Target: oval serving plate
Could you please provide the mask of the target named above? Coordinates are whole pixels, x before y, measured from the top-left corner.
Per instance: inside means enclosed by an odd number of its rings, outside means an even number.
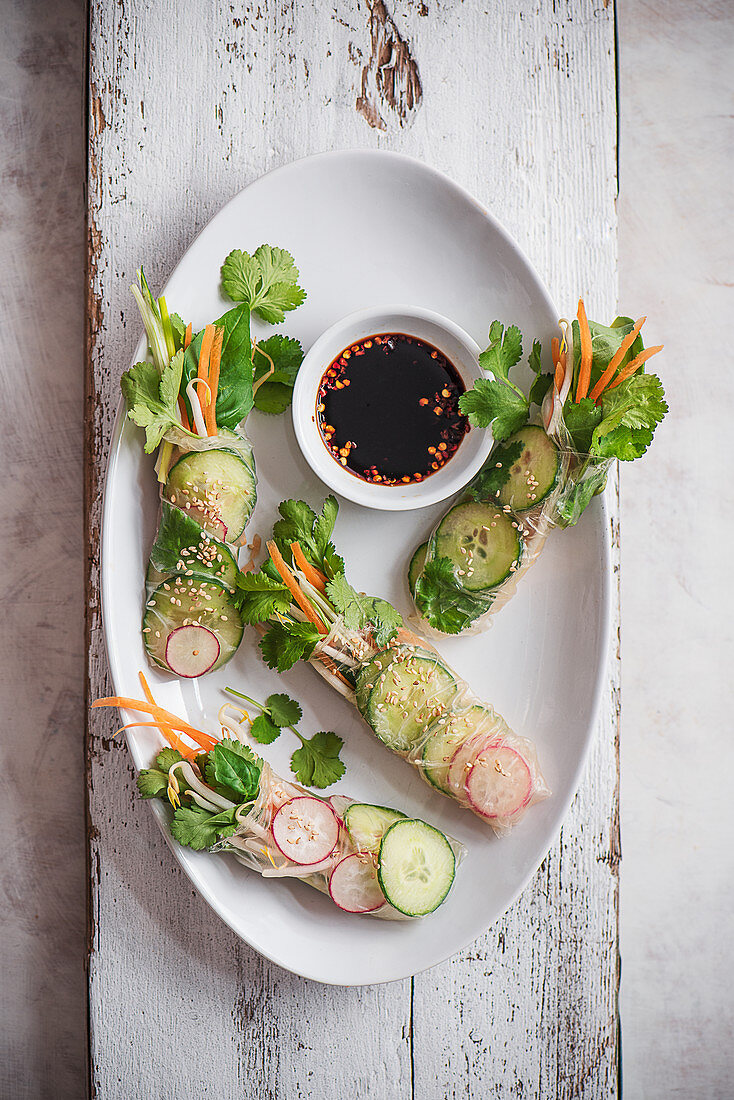
[[[116,692],[139,697],[138,669],[145,669],[159,703],[193,722],[214,725],[227,683],[259,698],[283,689],[302,701],[304,732],[334,728],[345,740],[346,776],[333,789],[421,817],[461,839],[469,850],[448,900],[434,915],[420,921],[391,923],[342,913],[325,897],[303,884],[262,880],[226,856],[191,852],[170,841],[165,808],[158,802],[152,808],[179,862],[210,907],[242,938],[269,959],[302,976],[333,984],[358,985],[400,979],[436,964],[468,945],[504,912],[536,870],[555,837],[575,791],[593,731],[604,678],[610,603],[609,543],[602,502],[594,501],[578,527],[550,538],[542,556],[487,635],[441,642],[439,648],[482,698],[492,703],[516,731],[535,739],[554,796],[532,810],[508,839],[498,841],[486,826],[423,783],[409,766],[382,747],[353,709],[305,665],[279,677],[261,662],[254,631],[248,631],[239,652],[225,668],[198,681],[180,681],[147,667],[140,634],[144,571],[156,524],[157,496],[151,459],[143,454],[141,432],[126,421],[121,407],[115,424],[104,501],[102,575],[105,638]],[[230,201],[195,240],[163,289],[170,307],[199,327],[226,308],[218,292],[220,263],[232,248],[252,249],[265,241],[293,252],[308,300],[277,329],[301,339],[305,350],[336,320],[358,309],[391,301],[432,309],[454,320],[483,347],[493,318],[519,325],[526,338],[550,338],[557,315],[535,271],[507,234],[471,196],[440,173],[402,155],[374,152],[343,152],[310,157],[265,175]],[[407,562],[446,505],[403,513],[374,512],[343,501],[334,537],[355,587],[386,597],[407,615],[410,608],[405,576]],[[275,419],[253,411],[246,426],[257,458],[259,500],[247,534],[269,534],[280,499],[303,496],[315,505],[328,493],[301,457],[288,413]],[[153,730],[130,730],[128,741],[137,768],[148,766],[160,742]],[[286,776],[294,741],[286,731],[264,754]]]

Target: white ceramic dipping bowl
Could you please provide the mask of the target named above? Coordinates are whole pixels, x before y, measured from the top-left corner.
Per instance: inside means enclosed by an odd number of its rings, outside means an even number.
[[[292,408],[295,433],[304,457],[318,477],[341,496],[368,508],[397,511],[422,508],[442,501],[458,491],[473,477],[488,456],[493,441],[490,430],[473,428],[466,434],[453,457],[438,471],[419,482],[395,486],[376,484],[363,480],[338,463],[327,448],[318,427],[316,406],[319,386],[324,373],[339,354],[351,344],[374,335],[400,333],[415,337],[435,347],[454,365],[467,389],[484,374],[478,363],[479,345],[456,324],[431,310],[412,307],[368,308],[352,314],[334,324],[317,339],[305,357],[295,383]]]

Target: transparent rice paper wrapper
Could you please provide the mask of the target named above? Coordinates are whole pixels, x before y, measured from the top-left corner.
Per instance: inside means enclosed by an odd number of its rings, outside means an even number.
[[[519,583],[539,557],[548,536],[555,527],[567,527],[575,525],[592,498],[604,489],[611,460],[598,458],[580,453],[574,449],[560,411],[556,410],[547,433],[558,449],[559,463],[557,479],[553,488],[537,507],[516,512],[508,505],[503,506],[477,491],[483,480],[495,468],[497,452],[505,444],[496,444],[486,462],[459,499],[452,503],[452,510],[457,504],[472,501],[496,508],[489,520],[509,521],[518,532],[521,548],[519,559],[502,582],[486,590],[471,590],[462,579],[458,565],[453,567],[450,579],[442,583],[440,599],[443,615],[450,618],[455,629],[439,630],[425,617],[417,603],[413,620],[423,634],[438,638],[447,634],[469,636],[480,634],[490,627],[494,617],[515,595]],[[437,522],[427,540],[424,566],[437,557],[436,532],[450,509]]]
[[[310,656],[315,669],[357,707],[379,739],[414,767],[427,784],[474,813],[500,836],[507,835],[532,805],[548,797],[551,792],[543,776],[534,743],[515,733],[494,709],[477,698],[466,683],[426,641],[403,629],[387,647],[377,647],[367,632],[349,630],[340,618]]]
[[[149,657],[153,664],[170,671],[165,655],[165,641],[176,626],[191,622],[204,627],[215,635],[220,649],[212,668],[222,667],[238,648],[242,636],[241,621],[236,609],[223,595],[234,592],[238,567],[238,553],[246,535],[231,543],[217,538],[207,531],[181,502],[166,499],[162,485],[157,535],[151,551],[145,580],[146,600],[144,639]],[[179,429],[170,429],[165,438],[177,447],[174,462],[189,453],[222,450],[233,452],[241,458],[256,485],[255,465],[252,444],[240,428],[234,431],[224,430],[211,437],[192,436]],[[178,601],[187,606],[192,614],[183,617],[177,615]],[[255,503],[253,494],[250,511]]]
[[[274,772],[267,762],[263,761],[258,797],[250,809],[242,813],[235,834],[220,841],[211,848],[211,852],[229,852],[242,864],[265,878],[279,879],[286,878],[297,879],[331,897],[330,880],[335,868],[349,857],[357,858],[370,872],[376,869],[376,857],[372,852],[358,847],[345,825],[344,816],[346,809],[357,800],[344,795],[333,795],[325,799],[295,783],[283,779]],[[274,838],[273,821],[279,809],[293,799],[306,798],[322,803],[335,818],[338,828],[337,844],[325,859],[314,865],[301,865],[284,855]],[[377,907],[357,914],[389,920],[411,920],[419,918],[407,916],[388,903],[384,898]],[[458,867],[466,853],[464,846],[454,838],[444,834],[452,849]]]

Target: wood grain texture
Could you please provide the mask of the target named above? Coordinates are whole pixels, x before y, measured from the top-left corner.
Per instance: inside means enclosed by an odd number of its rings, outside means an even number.
[[[83,969],[85,901],[83,806],[83,610],[84,588],[81,484],[84,166],[84,4],[38,0],[32,7],[20,0],[0,0],[0,256],[0,372],[3,382],[1,447],[3,512],[0,656],[0,705],[3,721],[0,742],[0,933],[3,941],[0,980],[0,1096],[21,1100],[78,1096],[85,1075],[86,991]]]
[[[580,290],[593,314],[610,315],[616,301],[614,28],[612,8],[575,0],[540,5],[508,0],[491,5],[345,0],[331,7],[269,2],[250,7],[236,4],[94,0],[91,13],[90,80],[87,516],[89,536],[89,694],[108,691],[99,606],[99,542],[102,478],[121,374],[139,335],[127,288],[140,261],[154,284],[160,285],[195,233],[228,198],[265,171],[302,155],[338,147],[390,148],[418,156],[463,183],[499,217],[527,251],[560,305],[571,309]],[[91,1060],[93,1092],[104,1099],[130,1096],[131,1087],[159,1096],[370,1098],[612,1097],[617,1088],[617,756],[618,662],[615,654],[601,722],[584,782],[558,842],[532,884],[504,918],[462,955],[411,982],[353,990],[327,988],[292,977],[258,957],[211,914],[173,862],[148,812],[134,798],[131,766],[123,753],[107,752],[115,718],[95,712],[88,721]],[[608,494],[617,545],[615,489]]]

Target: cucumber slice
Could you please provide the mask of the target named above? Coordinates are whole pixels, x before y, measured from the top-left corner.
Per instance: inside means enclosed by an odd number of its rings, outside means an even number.
[[[453,712],[445,723],[430,736],[426,742],[422,756],[422,773],[433,786],[447,794],[454,795],[448,783],[449,768],[459,746],[477,733],[488,721],[487,711],[481,706],[474,706],[464,712]]]
[[[441,715],[458,690],[454,675],[434,656],[409,647],[400,647],[394,651],[394,657],[376,679],[363,713],[376,734],[389,748],[398,753],[407,753],[425,734],[427,730]]]
[[[237,560],[231,549],[224,543],[211,537],[190,514],[164,500],[161,509],[161,521],[155,543],[151,551],[148,583],[153,583],[157,576],[159,581],[168,576],[190,572],[198,576],[213,577],[230,590],[234,591],[238,569]]]
[[[415,594],[415,588],[416,582],[423,570],[427,553],[428,543],[426,542],[419,546],[413,555],[410,562],[408,572],[408,583],[411,594]]]
[[[393,907],[407,916],[418,917],[431,913],[444,901],[453,883],[455,872],[455,856],[447,838],[435,828],[421,821],[408,819],[394,823],[384,835],[378,856],[378,879],[383,892]]]
[[[496,499],[500,505],[509,505],[516,513],[536,508],[551,492],[557,484],[560,468],[560,454],[555,444],[540,426],[530,425],[518,431],[493,453],[491,460],[509,470],[509,476]],[[520,445],[520,455],[516,454]]]
[[[389,808],[365,804],[353,803],[347,809],[344,815],[344,823],[355,845],[360,851],[377,852],[384,834],[390,826],[399,820],[403,819],[407,816],[400,812]]]
[[[254,508],[256,500],[256,479],[251,468],[240,455],[233,451],[216,449],[185,454],[171,469],[164,490],[164,497],[196,519],[207,533],[223,541],[234,543],[241,535]]]
[[[219,668],[231,658],[241,641],[244,629],[242,619],[229,591],[217,582],[207,578],[177,576],[163,582],[148,598],[143,619],[143,639],[148,654],[152,661],[168,671],[173,671],[166,661],[166,649],[169,637],[178,628],[189,625],[201,625],[215,635],[220,647],[219,656],[209,671]]]
[[[522,541],[516,520],[495,505],[478,502],[466,502],[453,507],[440,523],[435,536],[436,557],[447,557],[456,568],[458,582],[467,591],[483,591],[495,587],[505,580],[519,563],[522,553]]]

